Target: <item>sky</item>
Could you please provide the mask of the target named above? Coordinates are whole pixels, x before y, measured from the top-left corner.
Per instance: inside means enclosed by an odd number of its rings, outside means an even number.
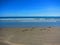
[[[0,17],[13,17],[26,16],[60,16],[60,0],[0,0]]]

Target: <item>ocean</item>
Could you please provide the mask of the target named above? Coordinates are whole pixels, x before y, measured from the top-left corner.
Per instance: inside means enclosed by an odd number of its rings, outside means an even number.
[[[60,18],[47,18],[49,19],[43,18],[37,18],[39,19],[35,18],[21,18],[17,19],[0,19],[0,28],[8,28],[6,27],[11,28],[25,28],[38,27],[60,27]]]
[[[12,27],[10,28],[14,27],[18,28],[22,28],[26,27],[24,28],[33,27],[60,27],[60,22],[0,22],[0,27],[2,28],[6,27],[4,28],[9,27],[7,28]]]

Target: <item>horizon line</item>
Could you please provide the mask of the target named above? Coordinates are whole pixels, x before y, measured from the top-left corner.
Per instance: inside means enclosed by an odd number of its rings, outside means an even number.
[[[21,16],[19,17],[17,16],[18,17],[14,16],[15,17],[9,16],[11,17],[7,16],[9,17],[0,17],[1,18],[60,18],[60,16]]]

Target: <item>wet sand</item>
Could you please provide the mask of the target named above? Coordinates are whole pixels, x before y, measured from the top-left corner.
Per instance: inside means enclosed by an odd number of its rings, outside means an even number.
[[[0,45],[60,45],[60,28],[54,27],[40,28],[36,28],[32,27],[34,28],[0,28]]]

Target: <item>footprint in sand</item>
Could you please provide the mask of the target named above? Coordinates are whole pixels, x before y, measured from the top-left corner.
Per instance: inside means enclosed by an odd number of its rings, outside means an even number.
[[[23,32],[28,31],[28,29],[24,29],[24,30],[21,31]]]

